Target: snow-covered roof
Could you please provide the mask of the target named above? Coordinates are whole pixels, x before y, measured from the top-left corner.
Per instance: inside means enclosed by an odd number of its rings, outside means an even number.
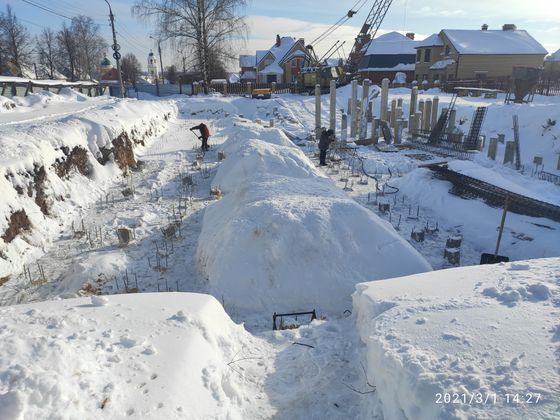
[[[425,47],[438,46],[442,46],[444,45],[441,39],[437,33],[434,33],[428,37],[423,40],[417,42],[416,47],[416,48]]]
[[[403,72],[410,71],[414,71],[415,69],[415,65],[414,63],[410,64],[401,63],[393,67],[375,67],[361,68],[360,67],[359,72],[367,72],[384,71],[382,72],[389,71],[399,71]]]
[[[240,55],[239,58],[239,63],[240,67],[255,67],[256,65],[256,56],[254,55]]]
[[[455,60],[448,58],[446,59],[440,60],[434,63],[429,69],[432,70],[436,70],[443,69],[451,65],[456,63]]]
[[[264,69],[259,72],[261,74],[283,74],[284,72],[283,70],[276,61],[274,62],[273,62],[268,66]]]
[[[275,43],[269,50],[275,58],[277,62],[278,61],[282,60],[290,50],[297,41],[294,37],[280,37],[280,44],[278,47]]]
[[[546,61],[551,62],[560,62],[560,49],[554,53],[547,57],[546,56]]]
[[[460,54],[547,54],[547,52],[541,44],[532,37],[524,30],[456,30],[444,29],[442,31]]]
[[[256,79],[256,72],[254,71],[247,71],[242,74],[240,78],[242,79],[240,80],[249,80]]]
[[[233,73],[229,74],[227,79],[229,83],[238,83],[240,80],[240,75],[237,73]]]
[[[378,55],[401,54],[408,54],[415,55],[416,53],[415,49],[417,42],[397,32],[394,31],[378,37],[372,40],[367,48],[365,55]]]
[[[259,63],[269,51],[267,50],[257,50],[256,53],[256,63]]]

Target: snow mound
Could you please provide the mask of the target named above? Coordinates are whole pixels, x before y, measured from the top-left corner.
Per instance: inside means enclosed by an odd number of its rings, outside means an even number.
[[[431,270],[428,263],[405,241],[398,236],[391,226],[349,198],[329,179],[320,173],[300,149],[295,146],[278,130],[254,131],[251,139],[247,128],[240,128],[225,144],[226,159],[219,168],[213,183],[220,186],[225,194],[223,198],[206,209],[197,252],[200,270],[208,279],[214,295],[224,299],[228,311],[286,312],[316,309],[321,311],[340,314],[351,306],[350,296],[356,283]]]
[[[122,418],[127,417],[152,419],[173,418],[248,418],[242,407],[247,386],[242,383],[243,379],[226,365],[243,346],[254,346],[248,333],[230,320],[219,303],[212,296],[182,293],[162,294],[111,295],[111,306],[95,307],[85,298],[1,308],[0,313],[4,321],[0,331],[0,419],[34,418]],[[169,318],[178,313],[188,314],[188,322],[175,322]]]
[[[385,417],[393,419],[480,418],[554,418],[560,401],[560,376],[558,370],[559,335],[558,306],[560,295],[559,258],[524,261],[528,269],[518,270],[520,263],[459,268],[358,285],[354,297],[354,312],[362,340],[367,346],[368,372],[375,381]]]

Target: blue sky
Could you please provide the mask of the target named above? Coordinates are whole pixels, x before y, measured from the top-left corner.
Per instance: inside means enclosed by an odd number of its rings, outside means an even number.
[[[392,5],[381,27],[381,33],[393,30],[416,33],[418,40],[443,28],[464,29],[478,29],[484,22],[492,29],[500,29],[503,23],[515,23],[518,28],[527,30],[551,53],[560,48],[560,0],[533,0],[529,2],[517,0],[394,0]],[[249,0],[245,10],[250,30],[248,42],[239,46],[239,53],[254,53],[254,49],[268,49],[273,43],[277,33],[312,40],[337,21],[357,2],[365,4],[358,13],[330,37],[315,47],[320,52],[326,50],[337,40],[346,41],[345,50],[349,52],[353,40],[375,0]],[[127,0],[110,0],[116,17],[118,37],[124,53],[133,52],[144,65],[150,48],[155,49],[155,44],[148,36],[153,33],[153,26],[132,16],[130,9],[134,2]],[[108,22],[108,7],[104,0],[29,0],[35,3],[53,9],[59,13],[71,17],[81,13],[90,16],[102,26],[102,34],[111,42],[111,34]],[[6,4],[10,4],[18,17],[34,33],[40,32],[42,27],[59,28],[66,19],[36,8],[21,0],[0,0],[0,6],[4,9]],[[174,48],[164,46],[164,65],[180,64],[180,56]]]

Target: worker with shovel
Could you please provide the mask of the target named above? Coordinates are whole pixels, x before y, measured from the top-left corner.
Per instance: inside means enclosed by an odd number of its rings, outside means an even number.
[[[210,133],[208,127],[203,123],[200,124],[189,129],[194,132],[193,130],[199,130],[200,132],[200,136],[196,136],[202,140],[202,145],[201,147],[203,151],[207,151],[209,150],[208,139],[210,137]]]

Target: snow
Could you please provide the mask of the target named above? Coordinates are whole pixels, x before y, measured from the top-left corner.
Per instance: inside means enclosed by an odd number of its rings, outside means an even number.
[[[100,148],[105,146],[112,147],[111,141],[124,131],[135,130],[148,141],[147,131],[154,134],[164,127],[164,115],[176,112],[174,104],[164,101],[145,102],[134,100],[122,100],[106,97],[91,98],[64,88],[60,95],[49,92],[41,92],[21,98],[13,98],[16,107],[9,111],[0,113],[0,188],[3,196],[0,202],[0,232],[4,233],[8,225],[9,217],[14,211],[25,210],[33,228],[24,238],[18,237],[10,243],[0,242],[0,251],[5,258],[0,258],[0,278],[20,269],[30,258],[36,258],[59,228],[59,223],[64,224],[70,214],[75,214],[79,208],[97,199],[111,181],[121,173],[113,160],[106,165],[99,164]],[[76,173],[69,182],[57,175],[53,166],[57,160],[63,157],[63,146],[71,150],[76,146],[86,150],[92,173],[89,177]],[[44,167],[46,172],[45,189],[50,210],[48,215],[43,214],[34,199],[36,195],[31,188],[29,194],[18,194],[17,187],[28,192],[28,185],[34,174],[40,167]]]
[[[430,70],[435,70],[444,69],[450,65],[451,65],[456,63],[455,60],[448,58],[446,59],[440,60],[436,62],[432,65],[430,66]]]
[[[177,293],[118,295],[95,299],[105,299],[108,304],[99,306],[85,298],[15,306],[1,309],[2,319],[11,321],[0,328],[0,417],[4,419],[43,418],[84,418],[88,417],[123,418],[129,416],[140,418],[227,418],[238,419],[252,417],[257,413],[245,401],[262,393],[227,366],[242,348],[255,346],[257,341],[240,326],[233,323],[216,300],[208,295]]]
[[[541,181],[541,182],[526,178],[515,171],[503,171],[499,172],[494,169],[485,168],[475,162],[467,161],[453,161],[449,163],[449,169],[486,182],[515,193],[560,206],[560,193],[557,186],[551,183]]]
[[[415,55],[416,42],[409,38],[395,31],[379,36],[371,41],[366,51],[365,55],[384,55],[389,54],[393,55],[400,54],[404,54]]]
[[[370,72],[381,71],[379,72],[386,71],[395,71],[399,72],[410,71],[414,71],[415,67],[414,63],[409,64],[399,63],[399,64],[393,67],[378,67],[360,68],[359,72]]]
[[[11,76],[0,76],[0,83],[9,83],[13,82],[22,83],[27,83],[31,82],[35,85],[40,86],[57,86],[61,85],[68,86],[74,86],[78,85],[87,86],[95,86],[99,84],[91,81],[82,81],[70,82],[63,80],[54,80],[40,79],[42,80],[24,78]]]
[[[416,48],[424,47],[439,46],[443,46],[443,43],[439,36],[439,34],[435,33],[428,37],[423,40],[419,41],[417,41],[416,46]]]
[[[251,80],[256,79],[256,72],[254,71],[245,71],[241,76],[241,80]]]
[[[557,275],[560,259],[552,258],[518,263],[452,269],[357,285],[357,290],[353,297],[357,327],[367,348],[368,374],[377,387],[384,417],[393,419],[480,418],[554,418],[560,400],[557,350],[559,313],[556,302],[560,294],[560,282]],[[533,394],[533,403],[514,403],[515,393],[523,397]],[[446,393],[452,402],[444,401]]]
[[[276,62],[277,61],[273,62],[265,68],[263,70],[259,71],[259,74],[283,74],[284,70],[280,67],[278,63]]]
[[[255,67],[256,65],[256,56],[254,55],[240,55],[239,58],[239,64],[241,68],[246,67]]]
[[[556,62],[560,61],[560,49],[554,53],[546,57],[545,61]]]
[[[402,278],[397,277],[423,271],[450,266],[442,257],[447,237],[461,235],[461,265],[478,265],[481,252],[493,252],[502,211],[479,200],[468,200],[449,194],[451,183],[433,178],[430,171],[418,168],[420,151],[406,149],[393,153],[379,153],[370,146],[357,146],[355,153],[380,184],[399,188],[398,194],[379,198],[391,204],[391,214],[381,214],[368,198],[376,183],[341,182],[341,172],[316,166],[315,143],[307,140],[314,127],[314,97],[278,94],[271,102],[222,95],[176,96],[162,101],[145,94],[142,101],[84,97],[66,88],[61,95],[42,93],[3,102],[11,109],[0,107],[0,139],[2,168],[31,170],[36,159],[47,166],[58,156],[56,146],[104,144],[122,130],[153,129],[145,146],[135,149],[145,168],[124,179],[113,163],[98,168],[90,179],[77,174],[60,181],[49,172],[48,193],[71,197],[54,203],[52,216],[42,216],[31,197],[12,194],[10,182],[0,175],[2,196],[29,210],[35,226],[12,242],[8,260],[0,259],[12,277],[0,287],[2,303],[50,301],[0,309],[0,418],[90,418],[319,418],[554,418],[558,403],[558,267],[560,222],[508,213],[500,251],[514,263],[431,272]],[[486,158],[486,148],[467,162],[433,154],[426,162],[446,160],[452,169],[552,203],[558,203],[558,186],[537,179],[530,173],[533,156],[544,156],[544,169],[557,174],[558,124],[547,127],[547,120],[559,118],[560,98],[536,96],[532,104],[504,105],[502,93],[497,99],[457,98],[457,129],[467,131],[476,106],[489,106],[482,133],[487,139],[503,132],[511,141],[511,115],[519,115],[523,172],[502,164],[505,145],[499,143],[497,162]],[[181,236],[174,239],[163,270],[154,268],[154,258],[165,250],[161,229],[169,225],[185,192],[182,179],[187,174],[195,181],[187,210],[182,210]],[[497,404],[435,404],[436,392],[496,392]],[[284,322],[302,325],[294,330],[270,331],[273,312],[317,309],[318,319],[284,317]],[[210,125],[212,147],[199,166],[199,141],[187,129],[204,121]],[[85,219],[87,228],[103,228],[104,245],[73,237],[70,223]],[[505,394],[519,392],[540,392],[540,404],[504,404]],[[419,244],[410,239],[410,229],[437,223],[440,230]],[[48,283],[36,285],[25,279],[21,266],[27,263],[36,279],[36,262],[43,266]],[[116,227],[134,228],[134,239],[128,247],[117,246]],[[403,98],[403,115],[408,115],[409,88],[390,89],[390,100]],[[99,204],[99,196],[118,194],[132,183],[134,196]],[[350,86],[337,89],[337,117],[347,105]],[[442,109],[452,97],[433,88],[419,94],[421,100],[438,95]],[[408,206],[420,205],[420,220],[407,220]],[[322,95],[322,119],[327,123],[329,95]],[[209,197],[211,187],[221,189],[222,197]],[[342,164],[354,167],[357,159],[346,158]],[[161,289],[192,293],[151,293]],[[134,287],[124,288],[125,272]],[[375,97],[374,114],[379,112],[379,97]],[[226,160],[218,161],[218,151],[224,151]]]
[[[397,236],[392,227],[347,197],[308,160],[304,153],[277,130],[243,128],[232,134],[223,147],[227,157],[218,170],[213,182],[224,194],[223,198],[206,209],[197,252],[200,269],[209,282],[215,296],[222,296],[231,311],[265,311],[290,312],[317,309],[329,313],[341,313],[350,307],[349,297],[355,283],[362,281],[380,279],[402,274],[426,271],[432,269],[409,244]]]
[[[547,53],[543,46],[524,30],[458,30],[444,29],[443,32],[456,49],[459,54],[541,54],[546,55]]]

